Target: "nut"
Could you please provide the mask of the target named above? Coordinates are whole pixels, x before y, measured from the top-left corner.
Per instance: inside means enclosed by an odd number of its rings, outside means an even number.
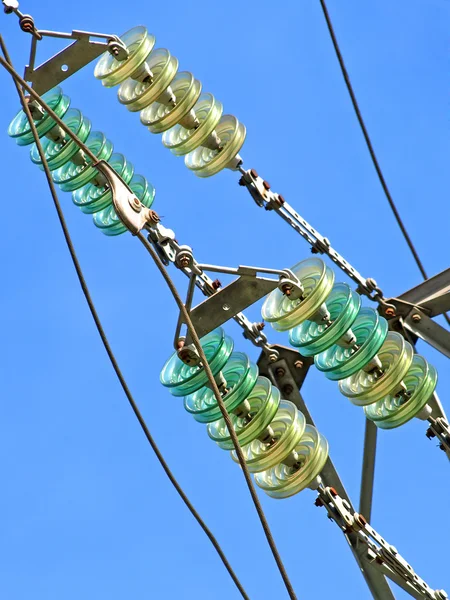
[[[256,328],[258,331],[262,331],[265,327],[265,323],[264,322],[260,322],[256,324]]]
[[[293,391],[294,388],[293,387],[291,384],[288,384],[283,387],[283,390],[282,390],[285,395],[290,395]]]
[[[270,186],[269,181],[268,183],[265,179],[263,182],[263,187],[267,190],[271,189],[270,188]]]
[[[285,369],[281,367],[277,367],[275,370],[275,375],[280,378],[284,376],[285,374]]]
[[[217,279],[213,281],[212,284],[213,289],[215,290],[219,289],[222,285],[219,279]]]
[[[302,362],[304,361],[298,360],[294,363],[295,368],[302,368],[304,363]]]
[[[412,321],[416,323],[421,321],[421,315],[419,314],[413,314],[412,317]]]
[[[179,265],[184,268],[185,268],[189,267],[190,262],[189,257],[185,256],[181,256],[179,260]]]
[[[395,309],[392,307],[387,307],[385,310],[385,315],[391,317],[395,316]]]
[[[256,170],[255,169],[251,169],[250,172],[251,175],[255,180],[258,176],[258,174]]]
[[[155,211],[148,209],[147,218],[147,220],[149,223],[156,224],[160,222],[160,218],[158,214]]]

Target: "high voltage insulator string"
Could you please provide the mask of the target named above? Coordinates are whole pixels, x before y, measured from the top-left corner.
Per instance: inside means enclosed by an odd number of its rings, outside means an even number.
[[[38,112],[32,116],[28,103],[20,89],[22,104],[25,109],[17,114],[10,127],[10,133],[25,145],[30,144],[29,133],[31,132],[36,144],[36,149],[46,175],[64,232],[69,236],[53,184],[51,171],[47,161],[47,154],[53,155],[48,150],[49,145],[57,157],[56,164],[60,167],[59,159],[70,138],[80,146],[80,152],[85,152],[95,163],[95,156],[90,148],[83,141],[78,140],[75,133],[68,133],[73,130],[56,111],[43,110],[43,114]],[[290,598],[296,600],[297,598],[280,556],[254,487],[236,434],[211,371],[199,340],[186,309],[162,263],[154,250],[144,237],[139,233],[138,238],[143,242],[163,275],[180,309],[183,313],[195,346],[202,361],[202,369],[210,385],[225,422],[229,428],[231,438],[238,461],[241,466],[254,504],[273,555]],[[153,449],[157,445],[149,439],[150,434],[135,404],[117,365],[102,328],[84,280],[70,237],[66,237],[74,264],[87,300],[103,342],[129,401]],[[0,57],[0,62],[13,77],[18,82],[32,93],[31,89],[18,75],[13,68]],[[236,576],[230,572],[231,567],[224,562],[224,554],[218,552],[242,594]],[[59,106],[63,97],[61,90],[57,90],[55,103],[55,107]],[[81,112],[75,116],[77,129],[83,128]],[[39,138],[46,135],[50,141],[44,149]],[[183,499],[198,520],[193,508],[184,495]],[[41,131],[37,130],[34,119],[41,123]],[[55,130],[56,124],[63,125],[62,132]],[[26,127],[23,116],[27,118],[30,132]],[[82,164],[82,169],[88,169],[90,165]],[[111,197],[109,209],[114,210]],[[94,180],[86,185],[98,185]],[[55,121],[46,122],[50,115]],[[171,480],[174,486],[176,481],[172,475]],[[68,108],[68,102],[64,102],[63,106]],[[159,452],[158,457],[161,463],[162,457]],[[101,186],[108,190],[103,181]],[[209,531],[208,538],[214,539]],[[39,101],[38,94],[32,94]],[[207,532],[206,525],[201,527]],[[178,486],[176,491],[183,491]],[[91,128],[85,126],[84,130]],[[218,547],[214,544],[217,551]]]
[[[119,220],[112,203],[112,194],[104,177],[93,167],[90,155],[83,151],[55,121],[52,117],[35,102],[30,102],[29,106],[39,138],[44,138],[42,145],[53,180],[64,191],[72,192],[73,201],[85,214],[93,214],[93,223],[107,235],[119,235],[126,232],[128,228]],[[122,154],[113,152],[113,145],[102,132],[91,131],[91,122],[78,109],[70,108],[70,100],[59,86],[42,96],[45,102],[95,157],[96,161],[106,160],[130,188],[143,205],[150,208],[154,200],[155,190],[145,177],[134,173],[134,165]],[[30,153],[31,160],[43,170],[43,163],[25,113],[21,110],[12,121],[8,130],[9,135],[14,138],[19,145],[33,144]]]
[[[140,121],[153,133],[163,133],[162,142],[176,156],[185,155],[185,165],[199,177],[210,177],[225,168],[236,170],[242,161],[239,152],[245,140],[246,128],[232,115],[223,115],[223,105],[209,93],[201,93],[202,85],[190,72],[178,72],[178,61],[165,49],[153,49],[156,38],[143,27],[138,25],[120,37],[128,52],[123,55],[119,49],[112,53],[107,52],[100,59],[95,68],[95,75],[107,88],[121,84],[118,93],[118,100],[132,112],[140,112]]]
[[[234,430],[243,449],[246,464],[250,472],[255,473],[255,482],[272,498],[287,498],[309,487],[316,489],[320,484],[319,475],[328,457],[328,443],[315,427],[306,424],[305,417],[292,402],[281,399],[279,390],[266,378],[259,375],[257,366],[242,352],[233,352],[233,340],[220,328],[202,338],[201,343],[222,396],[232,424],[232,429],[226,423],[214,398],[201,365],[192,361],[189,355],[183,360],[182,351],[172,355],[161,372],[161,381],[176,397],[184,396],[184,407],[198,422],[207,424],[208,436],[224,450],[231,450],[232,459],[238,462],[230,432]]]
[[[37,149],[42,161],[42,167],[45,173],[67,246],[84,295],[98,332],[107,354],[123,390],[132,409],[148,441],[161,466],[179,495],[212,544],[244,600],[250,600],[241,583],[231,566],[218,541],[195,508],[176,479],[153,438],[123,375],[107,338],[85,279],[68,229],[56,191],[53,184],[50,170],[48,166],[44,150],[39,139],[39,134],[33,120],[23,93],[17,82],[16,73],[11,71],[25,113],[29,119],[30,129],[36,141]],[[0,45],[5,58],[12,67],[8,52],[0,34]],[[0,63],[4,66],[2,57]]]
[[[372,308],[361,307],[361,297],[345,283],[334,283],[334,272],[319,258],[310,258],[299,263],[290,269],[298,279],[299,285],[296,290],[289,287],[274,290],[267,298],[262,308],[262,316],[278,331],[290,331],[290,341],[304,356],[314,356],[315,365],[329,379],[339,381],[339,390],[356,405],[363,406],[367,418],[383,429],[393,429],[416,417],[426,420],[431,416],[431,409],[427,404],[434,392],[437,381],[437,371],[423,357],[415,354],[412,346],[397,332],[388,332],[388,322]]]
[[[35,68],[36,41],[46,35],[74,39],[78,62],[70,57],[63,71],[71,74],[105,50],[94,72],[106,88],[119,85],[118,100],[132,112],[141,112],[141,121],[152,133],[163,133],[163,143],[175,156],[185,155],[185,165],[201,177],[210,177],[225,168],[241,173],[239,184],[246,186],[257,205],[276,212],[309,242],[313,253],[327,254],[358,286],[355,292],[345,283],[334,283],[334,273],[319,259],[306,260],[285,271],[251,267],[234,268],[197,263],[190,247],[178,245],[174,232],[162,226],[153,210],[154,190],[144,177],[135,175],[133,166],[124,156],[113,152],[112,143],[100,132],[93,132],[90,121],[75,109],[59,87],[46,93],[46,103],[11,70],[24,108],[12,122],[9,133],[21,145],[31,144],[31,160],[45,172],[65,235],[65,225],[53,183],[72,193],[74,203],[84,212],[93,215],[95,225],[111,236],[129,231],[137,236],[157,265],[180,311],[175,334],[175,351],[162,370],[161,381],[176,397],[183,397],[184,408],[200,423],[205,423],[209,437],[239,463],[269,545],[290,598],[297,598],[263,511],[252,480],[270,496],[284,499],[308,487],[318,491],[317,502],[326,506],[329,515],[346,534],[353,549],[357,551],[354,533],[370,552],[361,559],[372,563],[369,571],[362,570],[370,588],[383,598],[391,594],[380,570],[376,579],[370,572],[376,562],[387,576],[411,593],[411,588],[433,600],[447,597],[445,592],[431,589],[387,542],[353,509],[338,476],[328,457],[328,443],[291,401],[281,399],[277,384],[289,398],[298,381],[290,364],[298,354],[280,346],[271,347],[261,330],[265,323],[250,323],[241,311],[251,304],[246,292],[255,286],[252,304],[272,289],[263,306],[263,318],[279,331],[290,331],[290,343],[331,380],[337,381],[341,392],[365,411],[370,426],[392,429],[416,417],[431,422],[427,435],[438,435],[442,448],[448,448],[448,424],[443,418],[434,419],[436,370],[421,357],[415,355],[408,332],[418,330],[403,323],[406,338],[389,330],[385,317],[401,319],[406,313],[397,297],[387,301],[374,279],[365,279],[351,265],[264,180],[253,169],[244,170],[239,152],[245,139],[245,127],[230,115],[222,116],[222,105],[210,94],[201,93],[201,85],[190,72],[178,72],[178,62],[166,49],[154,49],[155,39],[144,27],[135,27],[122,36],[75,31],[70,34],[35,29],[32,17],[19,13],[16,0],[2,0],[8,12],[17,12],[21,28],[34,36],[26,77],[42,93],[66,77],[60,74],[61,59],[67,48],[45,63],[49,77],[41,77],[41,67]],[[245,354],[234,351],[233,342],[220,326],[232,317],[252,342],[265,350],[260,369],[273,379],[265,379]],[[185,305],[164,265],[174,263],[190,280]],[[226,288],[205,273],[210,272],[240,275]],[[248,598],[219,547],[210,538],[244,599]],[[379,303],[378,312],[361,306],[360,292]],[[208,299],[192,308],[195,285]],[[444,300],[439,297],[430,315],[437,314]],[[32,98],[25,99],[17,82],[21,82]],[[263,278],[260,274],[277,274],[281,280]],[[301,398],[299,402],[307,419],[312,420]],[[364,456],[374,450],[366,439]],[[135,411],[150,444],[145,423]],[[183,327],[187,326],[187,338],[179,337]],[[107,42],[90,41],[95,35]],[[377,544],[369,545],[368,533]]]
[[[320,2],[334,48],[347,89],[356,115],[375,169],[384,192],[398,225],[418,267],[424,279],[429,279],[421,260],[411,238],[408,233],[390,192],[379,163],[359,107],[343,57],[337,39],[327,7],[325,0],[320,0]],[[446,313],[442,314],[450,326],[450,318]]]

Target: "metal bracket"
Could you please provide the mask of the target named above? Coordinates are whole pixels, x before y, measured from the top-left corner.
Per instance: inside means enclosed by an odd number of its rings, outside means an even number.
[[[336,490],[330,487],[321,487],[318,491],[318,496],[316,500],[316,505],[325,507],[331,520],[337,523],[345,534],[353,533],[357,535],[361,544],[366,547],[366,558],[378,569],[413,597],[419,600],[425,598],[431,600],[444,600],[449,598],[444,590],[434,590],[422,579],[416,573],[409,563],[400,555],[395,547],[391,545],[372,528],[363,516],[355,512],[346,500],[340,497]]]
[[[219,270],[219,272],[231,272],[240,276],[228,285],[219,289],[212,295],[190,311],[190,316],[200,338],[218,327],[275,289],[279,283],[279,279],[271,279],[257,275],[260,269],[252,267],[240,266],[236,269],[216,268],[214,266],[198,265],[201,270]],[[185,343],[189,344],[191,340],[189,334]]]
[[[380,312],[388,319],[389,323],[390,329],[397,330],[403,333],[406,332],[405,338],[410,338],[413,344],[420,338],[437,349],[446,356],[450,358],[450,332],[446,329],[431,319],[425,306],[413,304],[400,297],[398,298],[391,298],[386,301],[394,309],[391,311],[381,310]],[[436,298],[433,302],[437,303],[440,298]]]
[[[107,50],[112,41],[116,48],[120,46],[122,51],[127,52],[120,39],[114,35],[74,30],[70,33],[65,33],[41,30],[36,30],[37,37],[33,36],[30,55],[30,62],[25,69],[24,79],[31,82],[34,90],[41,95],[60,83],[97,58]],[[36,53],[37,41],[45,37],[53,37],[65,39],[74,39],[74,42],[36,68],[34,66]],[[90,38],[104,38],[108,41],[94,41]]]
[[[450,310],[450,268],[449,268],[423,282],[399,296],[398,299],[406,303],[419,306],[431,317],[438,315]]]
[[[146,226],[156,225],[159,221],[159,216],[153,211],[144,206],[140,201],[114,170],[106,161],[99,161],[93,165],[106,179],[111,190],[114,207],[118,216],[121,221],[134,236]]]

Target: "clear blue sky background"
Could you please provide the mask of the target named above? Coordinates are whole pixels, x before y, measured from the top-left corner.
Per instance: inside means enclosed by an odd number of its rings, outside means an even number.
[[[6,600],[145,599],[230,599],[240,597],[206,538],[172,488],[150,450],[114,376],[83,299],[42,174],[5,132],[18,107],[16,92],[7,74],[0,72],[1,105],[2,253],[0,451],[2,467],[0,558],[0,597]],[[247,126],[248,137],[242,153],[246,166],[256,168],[366,276],[376,278],[386,295],[400,294],[421,280],[391,214],[369,158],[339,70],[318,1],[250,1],[240,4],[180,2],[162,3],[77,0],[63,3],[22,1],[21,10],[33,13],[40,28],[61,30],[82,29],[118,33],[143,23],[157,36],[157,46],[170,48],[184,70],[189,70]],[[108,240],[61,192],[61,198],[77,251],[110,340],[149,426],[179,480],[223,546],[253,600],[282,599],[286,595],[247,492],[240,469],[208,439],[205,431],[159,383],[159,370],[170,353],[177,313],[172,299],[147,255],[130,235]],[[448,267],[449,89],[448,83],[450,3],[443,0],[407,0],[368,2],[329,0],[329,8],[366,122],[394,197],[430,275]],[[257,208],[229,171],[202,182],[117,102],[116,94],[94,79],[92,64],[62,85],[75,106],[83,111],[157,188],[156,208],[181,242],[192,245],[199,260],[234,265],[248,263],[284,268],[310,255],[306,243],[273,215]],[[380,433],[372,525],[395,546],[433,588],[450,588],[446,510],[450,489],[446,457],[425,436],[426,424],[416,420],[400,429]],[[370,595],[340,532],[313,503],[316,495],[308,490],[288,501],[260,497],[299,598],[369,599]],[[320,373],[311,371],[303,392],[319,428],[329,439],[332,457],[355,504],[358,500],[364,423],[362,410],[352,406]],[[19,30],[16,17],[0,14],[0,27],[19,72],[27,61],[30,38]],[[440,371],[439,393],[447,410],[450,379],[445,359],[423,344],[423,353]],[[232,322],[225,329],[235,337],[237,349],[258,355]],[[61,44],[42,42],[39,57],[46,60]],[[260,304],[247,312],[253,321],[259,319]],[[270,341],[288,341],[268,330]],[[185,286],[184,279],[170,269],[178,284]]]

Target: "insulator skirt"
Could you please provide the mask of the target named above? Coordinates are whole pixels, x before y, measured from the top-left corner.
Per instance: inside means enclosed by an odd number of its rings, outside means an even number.
[[[241,447],[249,472],[261,474],[255,480],[258,485],[273,497],[280,498],[291,496],[315,482],[328,456],[328,444],[314,427],[307,426],[304,415],[291,402],[280,399],[280,391],[266,378],[258,375],[258,368],[244,353],[223,351],[226,338],[224,331],[220,328],[202,338],[201,342],[214,376],[220,384],[223,402]],[[184,407],[198,422],[207,423],[208,436],[223,449],[229,450],[234,461],[238,461],[230,433],[212,390],[205,382],[204,370],[201,364],[193,366],[182,363],[176,353],[166,362],[161,374],[161,381],[176,397],[188,392],[184,399]]]

